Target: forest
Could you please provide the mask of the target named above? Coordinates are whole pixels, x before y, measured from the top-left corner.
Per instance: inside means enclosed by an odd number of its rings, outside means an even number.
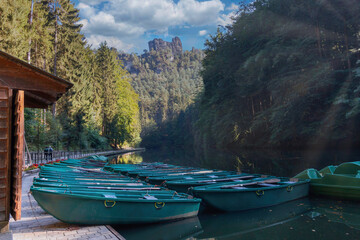
[[[333,147],[346,149],[360,147],[359,133],[360,107],[360,4],[358,0],[341,1],[337,0],[322,1],[318,0],[257,0],[249,4],[240,4],[238,13],[232,25],[218,31],[207,40],[202,74],[204,89],[195,102],[173,125],[175,129],[168,125],[173,134],[165,139],[171,144],[183,145],[191,141],[195,149],[283,148],[326,148]],[[184,129],[179,136],[176,128]]]
[[[118,60],[117,50],[110,47],[105,42],[100,45],[98,49],[91,49],[81,31],[79,11],[70,0],[43,0],[39,1],[19,0],[15,1],[5,0],[0,0],[0,49],[37,67],[69,81],[74,84],[73,88],[54,105],[48,109],[25,109],[25,129],[26,141],[30,150],[41,150],[46,146],[52,145],[54,149],[98,149],[117,148],[129,145],[137,145],[140,141],[140,125],[138,103],[138,97],[131,85],[131,79],[129,74],[124,68],[122,62]]]
[[[132,85],[134,89],[139,95],[139,104],[141,127],[141,135],[143,139],[152,139],[169,123],[173,122],[180,114],[186,110],[189,105],[193,104],[196,97],[203,89],[202,79],[200,75],[202,68],[202,60],[204,56],[202,50],[194,49],[180,53],[173,53],[170,48],[146,51],[142,55],[121,53],[120,58],[128,68],[132,79]],[[144,144],[148,146],[145,140]]]

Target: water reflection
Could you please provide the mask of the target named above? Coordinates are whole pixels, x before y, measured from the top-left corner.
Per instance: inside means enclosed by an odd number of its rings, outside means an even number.
[[[242,212],[228,213],[200,213],[198,219],[187,219],[178,222],[137,226],[116,226],[117,230],[127,239],[253,239],[276,239],[313,240],[325,239],[329,240],[336,239],[360,239],[360,204],[356,202],[331,200],[324,198],[305,198],[272,207]],[[307,168],[315,168],[320,169],[329,165],[337,165],[343,162],[359,160],[359,152],[333,151],[255,151],[227,152],[209,151],[201,156],[191,152],[176,149],[159,152],[148,150],[140,154],[127,155],[124,161],[122,157],[111,160],[118,163],[141,162],[161,162],[179,165],[201,167],[212,169],[235,170],[243,172],[268,174],[279,176],[293,176]]]
[[[112,164],[139,164],[143,162],[143,158],[141,154],[132,152],[130,153],[126,153],[121,155],[113,156],[109,157],[109,163]]]
[[[329,165],[337,165],[343,162],[354,161],[358,161],[360,155],[360,151],[344,151],[330,150],[322,151],[318,150],[296,151],[258,150],[243,150],[236,152],[224,152],[212,150],[208,150],[200,154],[189,151],[167,149],[163,151],[148,150],[142,153],[144,161],[149,162],[157,161],[186,166],[202,167],[211,169],[234,170],[241,172],[258,173],[287,177],[291,177],[308,168],[313,168],[320,169]]]
[[[268,228],[272,228],[295,220],[312,209],[309,200],[305,198],[272,207],[239,212],[227,213],[217,213],[200,215],[201,224],[203,228],[204,232],[198,236],[198,239],[216,238],[229,239],[242,235],[247,234]]]
[[[127,240],[167,240],[188,239],[202,233],[202,228],[198,217],[190,218],[174,222],[161,223],[157,224],[150,224],[142,226],[136,225],[128,226],[114,225],[113,227]]]
[[[341,201],[329,201],[323,198],[319,198],[312,201],[313,211],[315,214],[315,218],[318,216],[325,216],[329,222],[339,223],[347,225],[351,229],[355,229],[360,230],[360,209],[359,205],[354,202],[346,201],[345,202]]]
[[[353,202],[345,202],[315,198],[305,198],[271,207],[240,212],[226,213],[205,213],[201,214],[197,217],[174,222],[144,225],[139,225],[113,226],[126,240],[140,240],[145,239],[149,240],[202,239],[224,239],[228,240],[237,239],[275,239],[288,240],[286,239],[300,240],[304,239],[311,240],[328,239],[326,240],[339,239],[359,239],[360,215],[360,209],[358,204]]]

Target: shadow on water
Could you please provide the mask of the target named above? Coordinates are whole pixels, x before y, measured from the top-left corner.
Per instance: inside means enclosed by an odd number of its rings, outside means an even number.
[[[129,240],[154,239],[163,240],[167,240],[188,239],[202,233],[202,228],[198,217],[194,217],[178,221],[155,224],[150,224],[138,226],[139,225],[126,226],[116,225],[112,226],[126,239]]]
[[[320,169],[329,165],[337,165],[343,162],[354,161],[359,161],[360,151],[348,151],[330,150],[322,151],[318,150],[296,151],[261,150],[244,150],[236,152],[226,152],[209,150],[201,154],[195,154],[194,152],[175,149],[167,149],[162,151],[154,150],[147,150],[141,154],[144,162],[162,162],[185,166],[204,167],[202,168],[229,170],[235,170],[240,172],[259,173],[287,177],[291,177],[308,168],[313,168]]]
[[[200,221],[203,228],[203,233],[197,236],[196,239],[207,239],[211,238],[218,239],[300,239],[358,239],[359,230],[360,212],[358,204],[349,202],[329,201],[321,199],[311,199],[306,198],[267,208],[235,213],[226,213],[209,216],[207,215],[200,216]]]
[[[313,197],[301,199],[272,207],[240,212],[228,213],[201,213],[198,218],[186,219],[181,221],[146,225],[122,226],[113,226],[117,231],[127,239],[230,239],[292,239],[297,240],[304,239],[311,240],[328,239],[360,239],[360,206],[358,202],[339,201]],[[202,167],[212,169],[235,170],[243,172],[258,173],[280,176],[293,176],[307,168],[315,168],[320,169],[329,165],[336,165],[348,161],[357,161],[360,153],[355,151],[349,152],[330,150],[325,152],[317,151],[243,151],[235,153],[228,152],[210,151],[200,156],[188,151],[177,150],[157,151],[148,150],[139,154],[133,154],[122,157],[115,157],[111,161],[118,163],[160,162],[186,166]]]
[[[345,202],[313,198],[305,198],[283,204],[270,207],[240,212],[224,213],[208,213],[202,214],[198,217],[186,219],[174,222],[142,225],[137,225],[113,226],[120,234],[128,240],[140,240],[144,239],[151,240],[199,239],[226,239],[230,240],[241,239],[279,239],[283,240],[287,239],[300,240],[305,239],[309,240],[330,239],[359,239],[360,227],[360,209],[357,203],[351,202]]]

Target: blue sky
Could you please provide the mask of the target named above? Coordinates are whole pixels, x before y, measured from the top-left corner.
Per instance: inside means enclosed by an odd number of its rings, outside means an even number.
[[[80,23],[84,24],[82,32],[93,47],[97,47],[102,41],[107,41],[108,45],[115,47],[119,50],[130,53],[131,52],[142,53],[144,49],[148,49],[147,42],[155,38],[160,38],[169,41],[177,35],[182,41],[184,50],[189,50],[193,47],[203,49],[205,40],[209,35],[215,33],[218,25],[224,26],[231,23],[230,17],[236,12],[239,1],[227,0],[110,0],[72,0],[80,11]]]

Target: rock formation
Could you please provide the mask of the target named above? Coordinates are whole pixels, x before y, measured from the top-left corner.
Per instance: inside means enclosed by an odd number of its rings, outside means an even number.
[[[183,50],[182,47],[182,43],[179,37],[176,37],[172,39],[172,42],[167,42],[161,39],[155,39],[151,41],[148,42],[149,47],[149,51],[153,50],[157,51],[169,48],[172,50],[173,55],[179,55],[181,54]]]

